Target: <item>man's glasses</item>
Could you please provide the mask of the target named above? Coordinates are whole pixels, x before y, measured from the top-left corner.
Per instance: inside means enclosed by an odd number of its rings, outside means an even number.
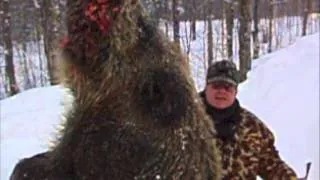
[[[219,82],[214,82],[210,83],[211,87],[211,88],[216,89],[225,89],[227,91],[232,91],[232,90],[235,86],[233,84],[226,82],[221,82],[217,81]]]

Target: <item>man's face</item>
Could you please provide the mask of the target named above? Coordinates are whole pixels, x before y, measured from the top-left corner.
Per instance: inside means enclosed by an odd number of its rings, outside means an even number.
[[[205,91],[206,98],[208,103],[216,108],[220,109],[224,109],[232,105],[235,100],[237,92],[237,90],[235,86],[227,82],[221,81],[216,81],[218,82],[214,82],[207,84]]]

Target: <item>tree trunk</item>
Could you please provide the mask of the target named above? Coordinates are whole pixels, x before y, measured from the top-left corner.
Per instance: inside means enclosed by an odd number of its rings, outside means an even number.
[[[302,36],[305,36],[307,33],[308,16],[311,12],[311,7],[312,3],[311,0],[304,0],[304,5],[303,3],[304,8],[303,13],[303,23],[302,32]]]
[[[178,1],[180,0],[174,0],[172,1],[172,5],[173,21],[173,30],[174,40],[176,43],[176,44],[180,46],[180,35],[179,31],[180,31],[179,21],[178,17],[179,19],[178,3],[179,5]]]
[[[301,17],[300,7],[301,5],[300,0],[296,0],[295,5],[295,11],[298,16],[299,17],[295,18],[296,34],[297,37],[300,36],[300,29],[301,31],[300,26],[300,15]]]
[[[227,38],[227,55],[229,60],[232,60],[233,58],[233,37],[234,19],[234,3],[232,2],[224,2],[226,3],[225,8],[226,20]]]
[[[25,42],[23,42],[22,47],[22,62],[24,69],[24,90],[31,89],[33,86],[31,82],[29,70],[31,70],[28,68],[32,66],[27,67],[29,66],[28,65],[29,60],[28,62],[26,54],[27,52],[27,47]]]
[[[169,19],[170,19],[167,15],[169,11],[168,4],[168,0],[165,0],[164,5],[166,15],[164,16],[166,17],[165,20],[165,34],[167,38],[169,35],[169,27],[168,23]]]
[[[56,28],[54,25],[55,20],[54,20],[53,16],[52,1],[50,0],[44,0],[43,3],[41,10],[42,18],[43,37],[44,43],[44,49],[47,59],[47,66],[50,84],[55,85],[59,83],[58,81],[57,72],[56,61],[56,57],[54,53],[54,49],[56,48],[56,43],[57,39],[56,32]]]
[[[212,26],[211,9],[212,9],[209,4],[208,6],[207,10],[207,14],[206,15],[208,27],[207,32],[208,32],[207,35],[207,40],[208,44],[207,48],[209,49],[207,49],[208,55],[208,65],[210,66],[212,64],[213,60],[213,35]],[[212,3],[208,3],[210,4]]]
[[[213,38],[212,25],[212,21],[210,17],[209,16],[207,21],[208,25],[208,32],[207,36],[208,46],[207,45],[208,49],[207,48],[208,55],[208,64],[211,65],[213,61]]]
[[[220,22],[221,28],[220,26],[221,31],[220,46],[221,50],[220,53],[223,60],[226,56],[226,47],[225,49],[226,39],[227,39],[225,33],[226,33],[225,30],[225,14],[223,13],[225,8],[224,7],[224,0],[220,0],[221,8],[221,13],[222,11],[221,16]],[[212,7],[214,6],[210,6],[208,7]],[[217,41],[219,42],[219,38]]]
[[[21,42],[19,42],[19,45],[23,46],[22,47],[21,53],[17,53],[20,54],[19,57],[21,63],[20,67],[23,67],[23,74],[22,72],[23,80],[22,90],[27,90],[33,88],[32,82],[30,78],[31,63],[30,65],[29,63],[27,54],[28,52],[28,48],[27,44],[28,40],[28,32],[26,31],[22,31],[21,36]],[[27,22],[27,19],[28,11],[20,11],[21,15],[19,17],[23,22]],[[28,25],[27,23],[23,23],[22,25],[22,29],[26,30],[28,29]],[[27,5],[23,3],[22,7],[23,9],[27,9]]]
[[[273,27],[274,11],[274,6],[273,1],[270,1],[269,4],[269,25],[268,40],[268,51],[266,52],[271,53],[272,51],[272,41],[273,35],[272,31]]]
[[[196,9],[197,5],[196,7],[196,3],[195,0],[192,0],[192,16],[190,32],[191,32],[191,38],[193,41],[196,40],[196,14],[197,12],[193,9]]]
[[[17,94],[18,92],[19,94],[19,89],[15,76],[15,72],[13,58],[13,48],[11,36],[11,20],[9,6],[9,1],[3,1],[2,10],[4,14],[3,23],[2,21],[3,26],[4,40],[5,58],[6,68],[5,66],[7,76],[9,81],[9,85],[10,91],[9,90],[10,96]]]
[[[40,85],[41,87],[45,85],[44,70],[45,72],[43,65],[42,53],[40,52],[42,52],[41,39],[42,39],[41,36],[40,28],[38,27],[37,26],[36,31],[37,46],[39,61],[39,72],[38,70],[40,81]]]
[[[254,30],[252,35],[254,47],[253,54],[253,59],[255,59],[259,58],[260,46],[258,35],[259,33],[259,18],[260,20],[258,10],[259,4],[259,0],[254,0],[253,16]]]
[[[191,31],[191,38],[193,41],[196,40],[196,21],[193,19],[191,22],[191,29],[190,27]]]
[[[251,22],[251,11],[250,0],[240,0],[239,7],[240,15],[239,42],[239,48],[240,68],[240,80],[242,81],[246,80],[247,76],[247,72],[251,69]]]

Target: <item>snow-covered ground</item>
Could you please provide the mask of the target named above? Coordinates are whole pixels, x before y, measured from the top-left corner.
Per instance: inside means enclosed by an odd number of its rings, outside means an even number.
[[[275,133],[277,146],[281,155],[296,171],[302,177],[305,173],[305,164],[309,161],[313,161],[309,180],[319,180],[319,33],[305,37],[288,47],[271,54],[266,55],[254,61],[252,70],[249,75],[249,79],[239,87],[239,97],[241,104],[256,113],[271,129]],[[0,179],[4,180],[8,179],[14,165],[21,158],[33,155],[42,151],[46,150],[49,143],[53,136],[63,110],[63,102],[66,98],[66,90],[58,86],[42,88],[29,90],[7,99],[0,101],[1,119],[1,171]],[[196,79],[196,81],[204,81],[204,79]]]
[[[251,110],[267,124],[274,133],[276,137],[276,144],[282,156],[298,173],[301,177],[305,174],[306,164],[308,161],[312,161],[310,180],[319,180],[319,90],[320,77],[319,70],[319,33],[305,37],[299,40],[294,44],[275,53],[266,55],[254,62],[253,69],[249,75],[249,79],[240,86],[239,93],[239,97],[243,106],[247,107]]]

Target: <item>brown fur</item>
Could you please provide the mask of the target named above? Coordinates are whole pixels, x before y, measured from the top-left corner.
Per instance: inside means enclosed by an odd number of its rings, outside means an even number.
[[[175,45],[164,38],[151,22],[137,0],[130,0],[110,1],[113,6],[123,8],[123,13],[116,13],[110,14],[114,20],[107,32],[103,32],[96,23],[89,20],[82,11],[90,2],[89,0],[68,0],[68,21],[69,41],[63,49],[63,80],[66,87],[70,88],[74,97],[73,107],[66,116],[66,121],[57,141],[48,154],[48,159],[40,166],[46,166],[42,172],[25,179],[40,179],[44,177],[50,180],[55,179],[59,176],[79,180],[116,179],[120,180],[143,179],[202,180],[211,179],[220,179],[220,162],[216,149],[213,125],[211,121],[205,114],[191,78],[186,59]],[[16,167],[12,177],[23,174],[26,169]],[[29,167],[31,159],[20,162],[20,166]]]

